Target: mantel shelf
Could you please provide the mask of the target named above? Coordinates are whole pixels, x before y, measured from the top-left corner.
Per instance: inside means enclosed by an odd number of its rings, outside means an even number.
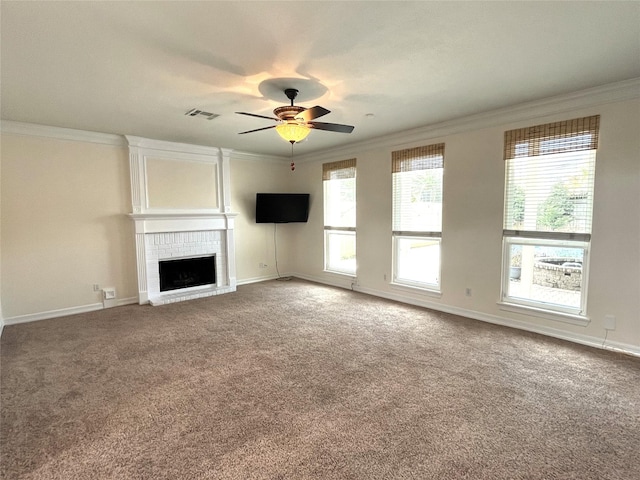
[[[209,219],[232,218],[238,216],[238,213],[232,212],[208,212],[204,213],[196,212],[175,212],[153,213],[148,212],[146,213],[131,213],[127,215],[134,220],[168,220],[191,219]]]

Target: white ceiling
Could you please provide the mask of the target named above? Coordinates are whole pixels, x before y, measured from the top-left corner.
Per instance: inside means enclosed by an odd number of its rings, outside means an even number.
[[[285,96],[278,102],[262,96],[259,83],[270,78],[297,78],[322,84],[327,90],[323,96],[300,104],[307,107],[321,105],[332,111],[322,121],[355,125],[353,134],[312,131],[308,139],[294,148],[298,155],[524,102],[640,76],[640,2],[385,2],[273,1],[251,2],[35,2],[2,0],[1,7],[1,119],[117,134],[125,134],[289,157],[292,149],[272,129],[246,135],[237,132],[271,125],[270,121],[235,114],[236,110],[271,116],[273,108],[289,103]],[[213,120],[183,115],[193,107],[221,115]]]

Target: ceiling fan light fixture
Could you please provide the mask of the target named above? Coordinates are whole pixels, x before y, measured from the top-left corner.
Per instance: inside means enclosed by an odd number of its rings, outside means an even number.
[[[279,135],[285,140],[293,144],[301,141],[305,139],[309,134],[311,129],[309,127],[300,124],[296,122],[288,122],[275,126],[276,130]]]
[[[299,91],[293,88],[288,88],[284,90],[285,95],[290,99],[291,104],[289,105],[278,107],[273,110],[275,117],[270,117],[258,114],[243,112],[235,112],[238,114],[270,120],[277,122],[277,125],[270,126],[242,132],[238,134],[244,134],[256,132],[268,129],[275,128],[280,137],[293,145],[304,140],[309,134],[311,129],[323,130],[331,132],[352,133],[354,126],[314,121],[315,119],[330,113],[330,110],[317,105],[311,108],[296,106],[293,103]]]

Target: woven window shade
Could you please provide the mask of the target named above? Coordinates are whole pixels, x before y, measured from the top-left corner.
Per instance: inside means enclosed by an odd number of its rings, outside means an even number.
[[[410,235],[427,234],[439,237],[442,230],[442,184],[444,168],[444,143],[440,143],[392,152],[393,204],[393,231],[395,235]]]
[[[323,181],[341,179],[355,178],[356,174],[356,158],[327,163],[323,164],[323,173],[322,177]]]
[[[444,143],[418,147],[392,152],[392,173],[439,168],[443,168],[444,149],[445,145]]]
[[[521,157],[530,157],[558,153],[597,149],[598,144],[600,115],[586,117],[523,128],[505,132],[504,155],[505,160]]]

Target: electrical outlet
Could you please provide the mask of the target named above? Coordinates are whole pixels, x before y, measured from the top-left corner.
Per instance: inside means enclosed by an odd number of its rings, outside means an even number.
[[[603,323],[606,330],[615,330],[616,328],[616,317],[613,315],[605,315]]]
[[[98,284],[93,284],[93,291],[96,292],[100,291],[100,285]]]
[[[466,288],[465,290],[465,294],[467,297],[471,297],[472,295],[472,289],[470,288]]]
[[[259,268],[267,268],[268,266],[268,265],[264,263],[260,263],[259,266]]]

